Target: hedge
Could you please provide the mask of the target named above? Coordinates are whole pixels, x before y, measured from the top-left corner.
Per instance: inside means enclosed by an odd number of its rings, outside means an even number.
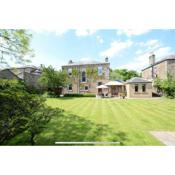
[[[64,97],[96,97],[96,95],[94,94],[81,94],[73,93],[71,94],[64,94]]]

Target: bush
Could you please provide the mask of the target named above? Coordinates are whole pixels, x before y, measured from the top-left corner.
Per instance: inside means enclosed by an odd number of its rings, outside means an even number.
[[[64,97],[96,97],[96,95],[94,94],[79,94],[73,93],[71,94],[64,94]]]
[[[163,92],[164,95],[168,98],[175,98],[175,81],[171,75],[169,74],[168,73],[167,79],[164,80],[158,79],[155,80],[154,85],[157,89],[159,93],[162,92]]]
[[[26,91],[26,87],[24,83],[21,81],[15,80],[1,79],[0,80],[0,90],[4,90],[11,89],[11,91]]]
[[[26,130],[30,134],[30,138],[29,138],[31,145],[35,144],[35,136],[41,132],[45,126],[49,121],[56,111],[50,108],[45,105],[45,98],[35,94],[31,94],[26,91],[25,86],[20,82],[12,80],[0,80],[0,144],[5,144],[8,140],[25,131]],[[58,113],[58,109],[56,112]]]

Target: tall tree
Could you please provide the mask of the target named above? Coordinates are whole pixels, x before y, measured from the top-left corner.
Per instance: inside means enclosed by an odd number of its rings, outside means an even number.
[[[3,65],[8,65],[9,63],[9,61],[13,60],[17,63],[22,63],[30,61],[24,57],[27,55],[32,57],[34,56],[34,52],[33,51],[30,47],[30,43],[32,38],[32,34],[28,31],[23,29],[0,29],[0,63],[1,67],[3,63]]]
[[[139,73],[133,70],[121,69],[117,69],[113,70],[110,70],[110,79],[113,80],[118,80],[116,79],[125,81],[133,77],[139,77],[140,76]]]
[[[70,80],[74,82],[76,85],[77,83],[77,93],[79,93],[80,87],[79,88],[80,84],[80,72],[78,68],[73,68],[72,71],[72,75],[70,76]]]
[[[47,67],[43,66],[40,68],[42,69],[42,73],[40,79],[39,77],[39,82],[49,91],[55,92],[54,93],[59,95],[60,92],[59,91],[60,88],[65,87],[68,83],[69,82],[67,73],[64,71],[57,71],[51,66]]]

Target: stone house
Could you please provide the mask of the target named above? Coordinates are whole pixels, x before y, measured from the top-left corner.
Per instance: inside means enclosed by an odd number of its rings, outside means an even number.
[[[24,81],[28,86],[32,86],[37,88],[38,87],[38,83],[37,82],[41,74],[41,70],[38,68],[34,66],[23,66],[25,67],[14,68],[10,68],[4,69],[0,71],[0,78],[3,79],[15,79]]]
[[[149,63],[150,65],[142,70],[142,76],[143,78],[153,80],[158,77],[158,78],[162,79],[166,79],[168,74],[168,73],[173,76],[174,80],[175,78],[175,55],[171,55],[167,56],[161,60],[156,62],[155,57],[155,55],[153,54],[151,55],[150,55],[149,59]]]
[[[133,78],[129,79],[131,80],[126,81],[125,86],[127,94],[127,98],[148,98],[152,97],[152,81],[150,81],[146,79],[139,77],[135,77]]]
[[[68,64],[62,66],[62,70],[65,70],[70,78],[71,82],[70,83],[63,91],[64,94],[69,93],[86,93],[97,94],[98,92],[97,86],[107,83],[109,80],[109,68],[110,64],[108,61],[108,57],[107,59],[106,57],[104,62],[92,61],[87,61],[73,62],[71,59]],[[88,70],[92,69],[95,73],[93,76],[89,76],[88,74]],[[74,72],[77,72],[77,76],[74,76]]]

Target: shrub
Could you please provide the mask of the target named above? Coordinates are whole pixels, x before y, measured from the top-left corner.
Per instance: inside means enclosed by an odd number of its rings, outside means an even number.
[[[35,94],[31,94],[26,91],[25,86],[19,82],[18,81],[10,80],[6,80],[4,81],[0,80],[0,144],[5,144],[8,140],[22,132],[26,130],[29,134],[30,136],[29,140],[30,140],[31,145],[35,144],[35,136],[41,132],[45,126],[49,121],[54,114],[55,110],[54,110],[50,108],[45,105],[45,98],[42,97]],[[58,109],[57,112],[58,114]]]
[[[64,97],[96,97],[96,95],[94,94],[79,94],[73,93],[71,94],[64,94]]]
[[[167,79],[163,80],[159,79],[156,79],[155,83],[154,81],[154,86],[157,88],[158,92],[163,92],[164,95],[169,98],[175,98],[175,81],[171,75],[169,74],[168,73]]]

